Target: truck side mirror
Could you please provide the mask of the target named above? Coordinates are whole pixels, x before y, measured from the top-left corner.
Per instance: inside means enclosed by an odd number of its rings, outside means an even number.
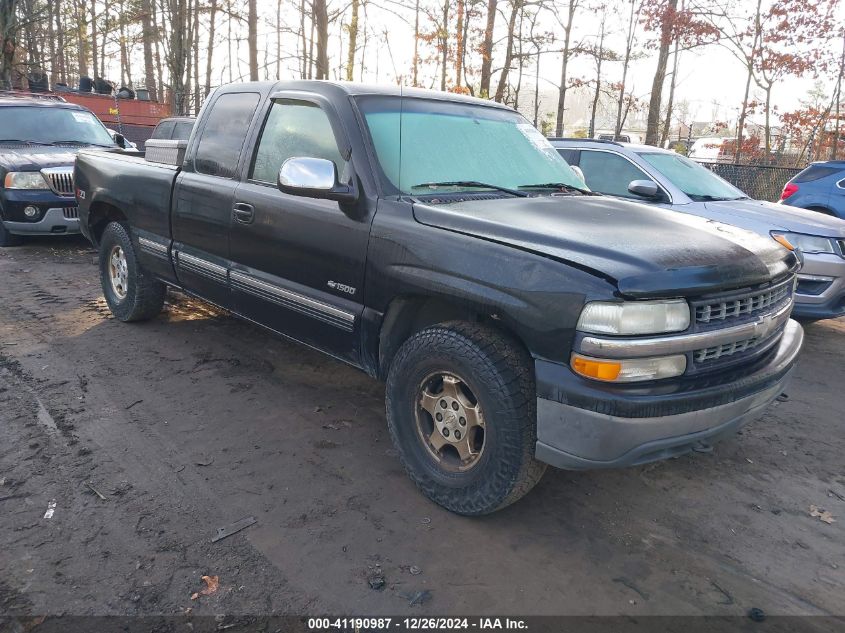
[[[659,191],[659,189],[656,183],[650,180],[635,180],[630,182],[627,189],[632,194],[645,198],[657,198]]]
[[[280,191],[292,195],[332,200],[343,203],[350,203],[357,201],[357,192],[353,186],[338,183],[337,169],[335,163],[326,159],[307,157],[295,157],[285,160],[280,169],[277,184]]]
[[[122,148],[126,149],[126,144],[125,137],[121,134],[116,132],[111,135],[115,144]]]

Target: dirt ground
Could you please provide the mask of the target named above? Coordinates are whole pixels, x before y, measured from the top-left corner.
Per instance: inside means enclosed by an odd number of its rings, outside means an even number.
[[[111,319],[100,292],[93,252],[82,239],[41,240],[0,252],[0,614],[216,614],[503,614],[744,615],[754,606],[770,614],[845,614],[845,319],[809,325],[803,360],[786,402],[777,403],[741,434],[713,451],[627,470],[583,473],[550,470],[531,495],[503,512],[477,520],[452,515],[424,499],[402,471],[386,431],[382,385],[346,366],[176,293],[170,296],[166,312],[151,323],[127,325]],[[217,528],[251,516],[258,522],[233,536],[211,543]],[[220,578],[217,592],[192,600],[204,574]],[[384,575],[384,588],[372,589],[369,580]],[[811,505],[831,514],[811,517]]]

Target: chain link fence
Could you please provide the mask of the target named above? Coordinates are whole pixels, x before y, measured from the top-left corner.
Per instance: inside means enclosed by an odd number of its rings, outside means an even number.
[[[761,165],[701,162],[701,164],[735,186],[754,199],[773,201],[777,201],[786,182],[800,172],[802,168]]]

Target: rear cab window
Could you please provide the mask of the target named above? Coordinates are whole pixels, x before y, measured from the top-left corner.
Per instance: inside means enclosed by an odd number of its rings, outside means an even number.
[[[170,139],[175,125],[175,121],[162,121],[155,128],[151,137],[153,139]]]
[[[236,178],[237,168],[250,125],[255,111],[260,101],[260,95],[256,93],[227,93],[219,96],[212,106],[205,123],[194,157],[194,169],[198,173],[226,178]]]

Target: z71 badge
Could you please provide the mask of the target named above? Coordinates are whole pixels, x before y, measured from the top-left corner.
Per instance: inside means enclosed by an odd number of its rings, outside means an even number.
[[[326,283],[331,289],[346,293],[346,294],[353,295],[356,293],[357,289],[348,285],[340,283],[331,280]]]

